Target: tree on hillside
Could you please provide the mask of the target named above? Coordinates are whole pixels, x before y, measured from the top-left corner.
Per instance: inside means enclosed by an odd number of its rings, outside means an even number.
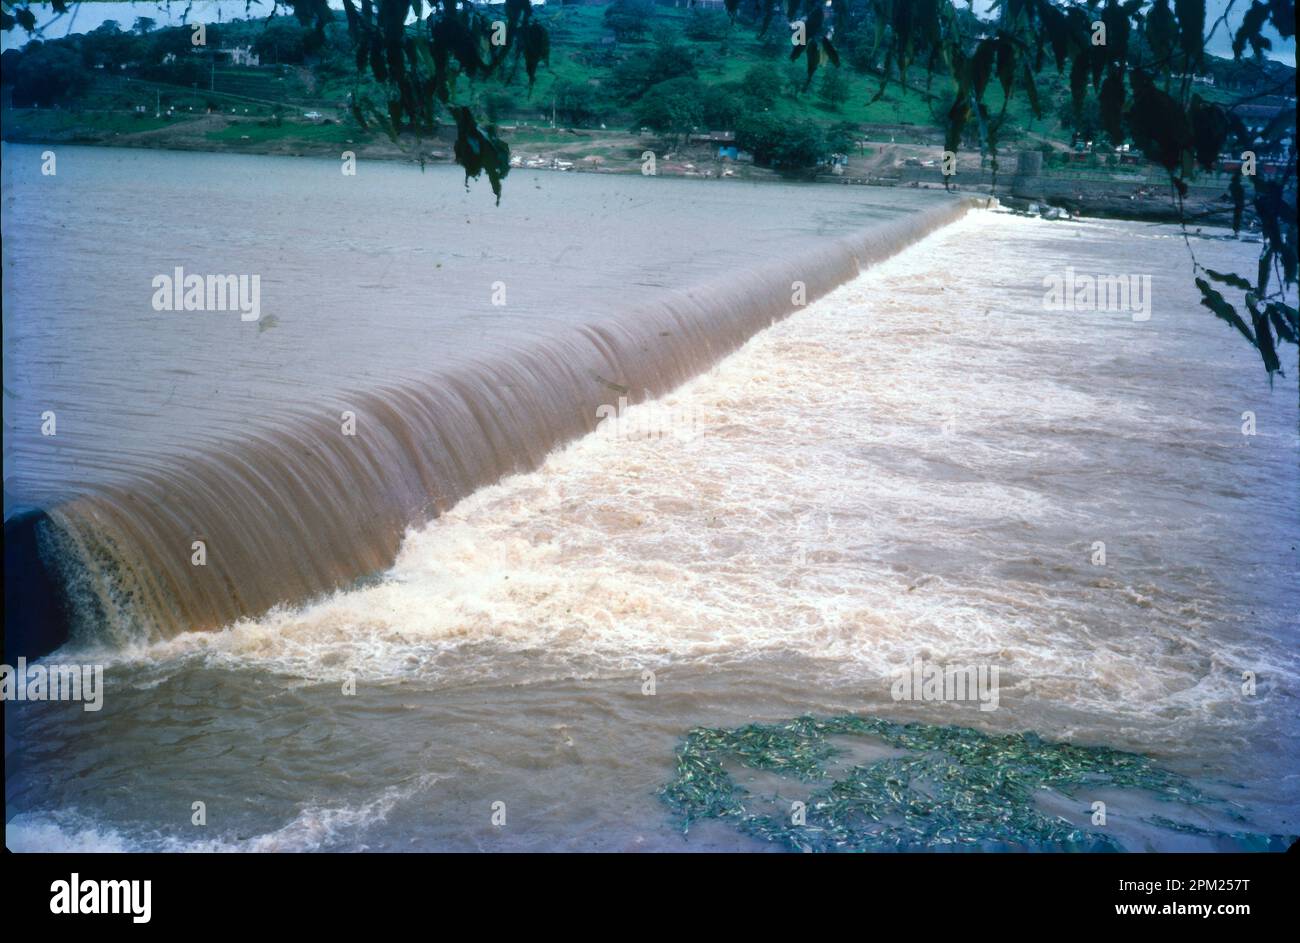
[[[1099,138],[1102,126],[1100,106],[1096,94],[1087,94],[1082,104],[1076,103],[1068,93],[1061,97],[1057,104],[1056,115],[1062,127],[1071,130],[1088,142]]]
[[[299,24],[292,19],[280,17],[270,21],[261,32],[252,46],[263,63],[276,64],[299,64],[303,62],[307,49],[306,43],[307,31]]]
[[[625,100],[633,100],[652,86],[660,82],[683,77],[695,77],[697,72],[692,48],[669,33],[663,32],[656,35],[654,46],[648,54],[643,50],[638,50],[625,58],[615,67],[611,84],[618,95]]]
[[[849,93],[848,84],[839,70],[828,70],[823,74],[818,87],[818,96],[821,102],[832,110],[839,111],[848,99]]]
[[[707,10],[699,8],[692,8],[687,18],[683,31],[685,36],[696,41],[717,41],[723,39],[727,34],[730,24],[727,16],[721,12]]]
[[[746,115],[736,129],[736,144],[753,155],[756,164],[785,172],[805,171],[814,167],[829,155],[826,137],[820,125],[809,119],[800,117],[790,120],[783,120],[768,112]]]
[[[655,84],[641,97],[636,106],[634,130],[638,127],[645,127],[664,138],[672,148],[679,146],[691,132],[704,124],[702,85],[697,79],[682,77]]]
[[[826,133],[828,150],[833,153],[849,155],[858,149],[858,142],[861,136],[859,128],[854,124],[847,122],[839,122],[828,129]]]
[[[142,41],[129,34],[124,34],[116,21],[108,20],[92,31],[81,37],[81,54],[83,63],[89,68],[101,66],[112,71],[133,56],[135,48],[134,44]]]
[[[704,125],[711,130],[732,130],[746,111],[751,110],[751,105],[734,85],[703,85],[701,92]]]
[[[782,93],[783,85],[781,76],[773,66],[766,64],[759,64],[750,67],[741,80],[741,88],[744,94],[762,108],[769,109],[775,106]]]
[[[48,107],[68,102],[84,92],[90,82],[90,75],[77,55],[71,50],[47,44],[40,44],[15,63],[15,71],[12,77],[6,68],[5,79],[13,82],[12,103],[15,108]]]
[[[605,24],[620,42],[641,40],[649,33],[655,5],[649,0],[616,0],[606,10],[604,17]]]
[[[561,81],[554,84],[553,93],[557,119],[567,126],[581,126],[590,124],[599,118],[602,101],[593,87],[585,82]]]
[[[178,59],[192,55],[194,51],[190,31],[182,28],[156,30],[140,42],[146,46],[144,57],[152,63],[160,63],[170,55]]]

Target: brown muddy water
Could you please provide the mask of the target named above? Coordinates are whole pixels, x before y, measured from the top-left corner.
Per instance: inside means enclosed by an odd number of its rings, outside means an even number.
[[[14,850],[555,850],[770,849],[718,822],[683,831],[656,792],[674,776],[674,749],[689,728],[854,712],[1147,753],[1224,803],[1179,812],[1190,832],[1151,823],[1176,814],[1142,794],[1107,794],[1111,832],[1129,849],[1233,848],[1228,832],[1295,835],[1297,800],[1297,419],[1295,369],[1270,390],[1253,351],[1197,304],[1188,249],[1176,229],[1138,224],[1040,221],[963,207],[935,193],[512,173],[500,208],[452,172],[365,165],[354,179],[324,161],[60,149],[57,178],[39,176],[39,148],[5,148],[5,510],[38,507],[50,514],[43,546],[78,602],[73,639],[45,661],[105,665],[103,710],[37,701],[6,703],[6,843]],[[238,311],[154,311],[151,279],[178,266],[196,274],[261,274],[260,319],[242,322]],[[1000,668],[999,707],[893,699],[892,681],[915,660]],[[1044,278],[1079,273],[1150,275],[1150,312],[1047,310]],[[1197,259],[1217,269],[1252,265],[1254,245],[1195,237]],[[1049,804],[1054,813],[1087,825],[1088,801]],[[805,281],[810,302],[789,317],[792,281]],[[194,539],[209,547],[205,566],[191,565]],[[41,436],[42,412],[57,415],[57,435]]]

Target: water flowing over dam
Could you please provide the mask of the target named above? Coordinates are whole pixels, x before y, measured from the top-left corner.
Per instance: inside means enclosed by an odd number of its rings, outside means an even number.
[[[48,651],[66,629],[75,641],[121,647],[225,625],[350,584],[392,565],[406,529],[438,516],[476,489],[539,465],[551,450],[595,428],[600,410],[662,395],[709,367],[763,328],[966,213],[969,202],[946,194],[515,174],[499,211],[477,190],[464,194],[453,174],[379,165],[347,179],[328,161],[256,161],[243,158],[61,150],[58,181],[40,179],[36,148],[5,147],[5,225],[24,237],[5,242],[5,506],[18,596],[58,596],[27,604],[26,620],[42,624],[8,643],[13,654]],[[234,309],[159,312],[151,303],[154,280],[179,269],[207,277],[260,278],[260,308],[255,323]]]

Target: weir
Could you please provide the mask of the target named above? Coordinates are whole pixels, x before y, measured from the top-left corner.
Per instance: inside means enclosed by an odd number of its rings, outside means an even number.
[[[851,235],[716,277],[536,338],[518,348],[431,372],[419,380],[380,382],[321,404],[275,406],[244,435],[230,434],[202,454],[182,454],[131,476],[6,520],[6,595],[14,609],[6,620],[5,658],[45,654],[66,641],[116,647],[146,643],[191,630],[213,629],[333,590],[392,565],[406,528],[433,519],[470,493],[507,475],[536,468],[553,449],[594,429],[600,407],[665,395],[794,310],[792,284],[803,282],[809,302],[964,214],[973,202],[955,198],[855,232]],[[355,435],[344,435],[342,412],[355,413]],[[202,543],[204,564],[194,565],[196,541]]]

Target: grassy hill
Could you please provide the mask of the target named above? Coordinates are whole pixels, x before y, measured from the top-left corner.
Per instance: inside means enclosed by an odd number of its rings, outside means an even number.
[[[454,97],[504,127],[503,136],[519,151],[568,160],[603,156],[605,169],[630,160],[648,143],[638,133],[657,73],[629,86],[629,75],[669,46],[674,67],[685,70],[700,98],[732,99],[729,119],[701,120],[695,131],[722,131],[760,110],[782,122],[810,124],[855,140],[933,147],[939,142],[938,121],[951,92],[944,76],[934,77],[933,96],[925,91],[927,75],[915,70],[906,89],[893,81],[877,99],[881,81],[869,61],[847,54],[838,70],[825,63],[808,88],[803,61],[791,62],[788,36],[779,22],[765,38],[750,23],[730,23],[724,13],[655,6],[643,36],[616,40],[605,22],[605,6],[555,6],[536,10],[551,36],[551,53],[530,91],[522,67],[506,70],[505,80],[459,81]],[[156,30],[145,36],[90,34],[46,45],[69,44],[70,55],[86,63],[85,78],[53,108],[4,108],[2,128],[6,140],[77,141],[144,146],[335,154],[345,146],[367,156],[401,156],[409,150],[357,125],[347,108],[350,95],[368,95],[381,102],[386,94],[365,75],[358,75],[342,22],[330,27],[323,49],[286,54],[299,27],[290,17],[221,24],[215,48],[256,44],[273,28],[276,32],[275,65],[238,68],[183,50],[174,65],[159,65],[158,49],[183,30]],[[1012,100],[1003,145],[1055,149],[1063,158],[1071,132],[1060,120],[1069,113],[1067,83],[1050,68],[1037,77],[1044,116],[1034,117],[1023,95]],[[13,53],[5,53],[6,103],[21,68]],[[443,137],[409,145],[437,158],[448,144]],[[747,86],[757,73],[767,91],[756,99]],[[996,111],[1001,105],[994,89],[987,102]],[[963,161],[979,161],[977,153],[963,153]],[[694,158],[706,156],[708,149],[695,149]],[[1206,98],[1221,94],[1207,87]]]

